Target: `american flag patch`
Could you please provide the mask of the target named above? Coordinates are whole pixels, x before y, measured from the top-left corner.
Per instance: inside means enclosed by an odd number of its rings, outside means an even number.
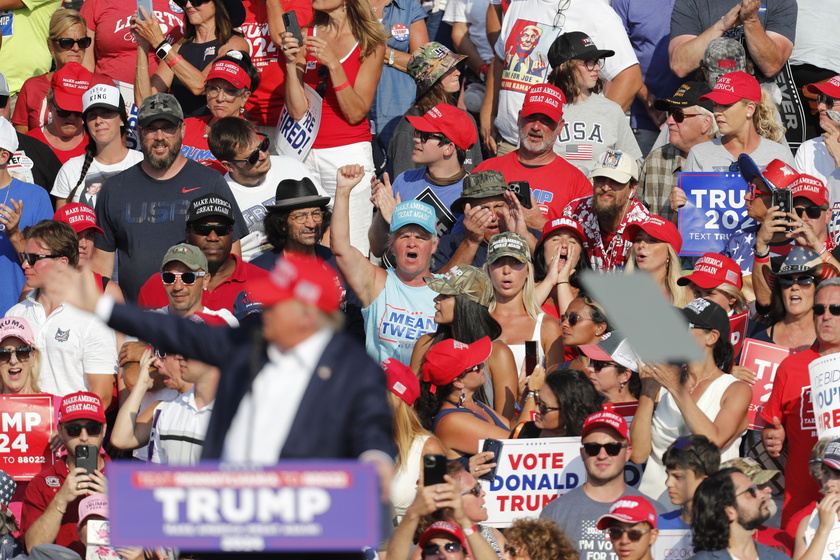
[[[574,145],[566,145],[566,160],[592,160],[593,150],[592,145],[581,145],[578,144]]]

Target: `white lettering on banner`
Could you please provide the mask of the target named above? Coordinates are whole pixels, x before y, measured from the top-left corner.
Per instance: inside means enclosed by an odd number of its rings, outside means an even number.
[[[816,426],[819,437],[823,437],[840,435],[840,352],[821,357],[808,364],[811,383],[811,399]]]
[[[19,413],[19,412],[11,414],[4,412],[0,416],[0,424],[2,427],[2,432],[6,433],[12,430],[29,432],[41,424],[41,415],[34,412]]]

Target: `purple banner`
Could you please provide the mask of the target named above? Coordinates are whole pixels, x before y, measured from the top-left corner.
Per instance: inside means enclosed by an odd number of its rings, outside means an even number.
[[[171,547],[187,550],[262,551],[359,551],[366,547],[379,545],[380,509],[378,481],[373,467],[359,461],[290,461],[263,468],[210,462],[191,467],[113,462],[108,467],[110,498],[111,538],[114,546]]]

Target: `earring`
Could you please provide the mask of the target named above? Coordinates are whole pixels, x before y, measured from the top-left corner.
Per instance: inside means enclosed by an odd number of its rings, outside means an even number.
[[[239,110],[240,114],[244,114],[245,110],[244,107],[241,107]]]
[[[458,408],[463,408],[464,406],[465,397],[465,393],[462,391],[459,398],[458,404]]]
[[[752,114],[747,114],[747,116],[746,114],[747,118],[751,118],[752,116]]]
[[[626,386],[627,382],[620,382],[620,388],[622,391],[625,386]]]

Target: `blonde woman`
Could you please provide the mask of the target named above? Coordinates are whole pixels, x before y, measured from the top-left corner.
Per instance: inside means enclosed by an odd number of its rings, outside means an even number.
[[[625,272],[632,273],[640,269],[650,274],[661,288],[671,304],[678,307],[684,307],[690,299],[687,289],[678,283],[681,273],[679,254],[682,244],[682,237],[673,223],[658,216],[652,215],[644,222],[631,223],[626,227],[625,237],[633,241]]]
[[[17,394],[36,394],[41,392],[39,384],[41,361],[40,352],[35,345],[34,336],[30,326],[24,318],[11,316],[0,319],[0,394],[8,395]]]

